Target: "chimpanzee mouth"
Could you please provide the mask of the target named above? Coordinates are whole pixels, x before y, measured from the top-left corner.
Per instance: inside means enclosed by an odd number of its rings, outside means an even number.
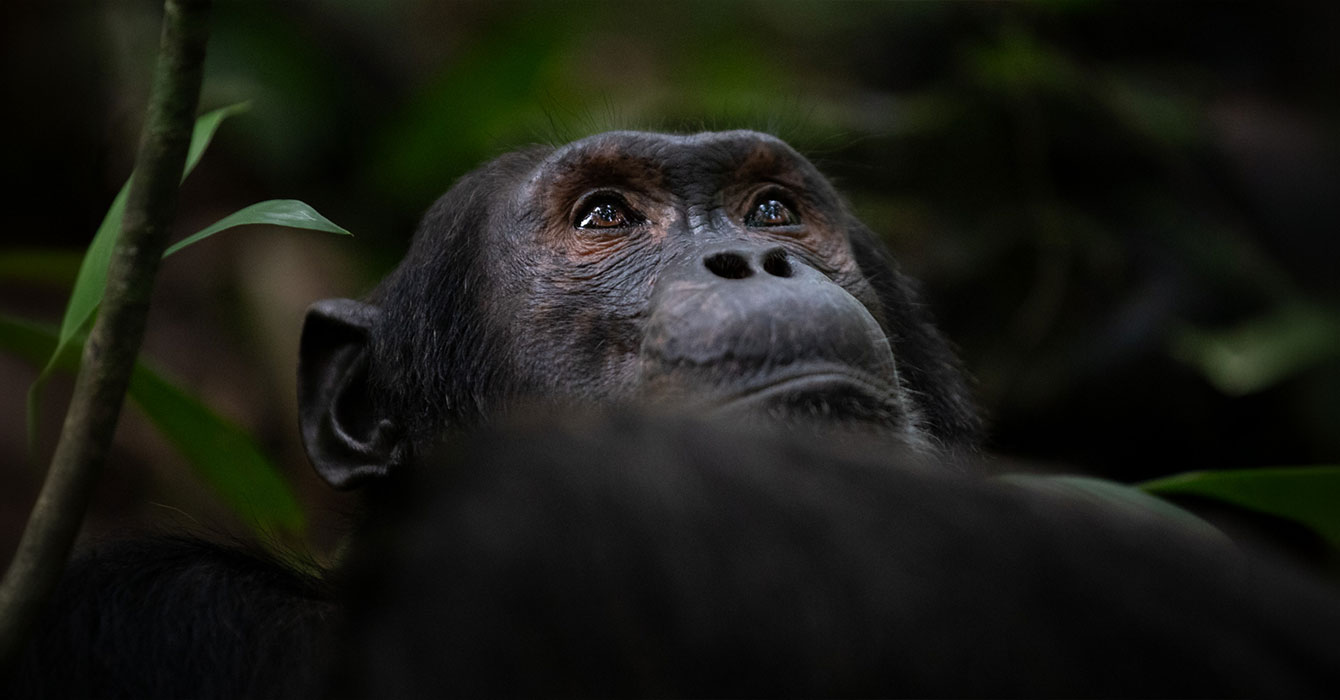
[[[833,369],[823,369],[798,372],[788,372],[779,376],[773,376],[726,399],[722,404],[726,406],[741,403],[766,402],[781,397],[805,394],[860,393],[876,397],[887,395],[888,389],[866,377],[860,376],[852,372]]]
[[[856,431],[883,434],[898,434],[915,430],[917,419],[902,396],[896,381],[852,363],[808,358],[804,361],[770,365],[756,362],[719,362],[701,365],[682,363],[668,367],[659,363],[651,365],[655,370],[644,377],[641,388],[644,395],[665,406],[732,419],[757,420],[785,425],[844,426]]]
[[[888,425],[902,423],[901,406],[893,399],[894,391],[887,384],[845,369],[822,368],[776,375],[728,397],[716,405],[721,412],[760,412],[784,421],[853,421]]]

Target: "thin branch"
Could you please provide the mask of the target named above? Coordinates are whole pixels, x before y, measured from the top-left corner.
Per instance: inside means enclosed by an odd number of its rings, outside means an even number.
[[[133,366],[142,340],[157,268],[167,242],[199,97],[208,29],[210,0],[166,0],[159,55],[121,233],[110,261],[106,290],[99,315],[84,348],[81,367],[52,462],[14,559],[0,584],[0,667],[16,658],[31,628],[58,580],[76,536],[114,434]]]

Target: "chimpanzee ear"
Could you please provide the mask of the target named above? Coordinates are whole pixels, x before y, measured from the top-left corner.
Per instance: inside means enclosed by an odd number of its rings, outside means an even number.
[[[328,299],[313,304],[308,310],[301,338],[298,383],[301,432],[307,454],[320,476],[337,489],[350,488],[366,480],[384,476],[391,468],[398,452],[398,431],[392,421],[377,414],[368,390],[369,335],[380,314],[379,307],[347,299]]]

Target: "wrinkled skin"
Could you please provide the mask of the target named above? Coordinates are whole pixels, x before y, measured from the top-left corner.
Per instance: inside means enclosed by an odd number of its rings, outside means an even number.
[[[632,132],[603,133],[557,149],[535,148],[503,156],[462,179],[428,213],[405,260],[368,301],[330,300],[313,306],[304,335],[301,380],[304,436],[318,471],[341,487],[384,473],[448,427],[470,425],[524,402],[609,404],[624,402],[862,427],[924,447],[968,444],[978,425],[952,353],[931,325],[909,284],[816,168],[787,145],[768,135],[741,131],[683,136]]]
[[[773,403],[797,399],[802,392],[821,402],[828,392],[847,392],[882,410],[883,418],[899,429],[914,429],[919,418],[902,396],[895,360],[882,328],[869,310],[881,311],[879,302],[856,262],[840,220],[840,203],[821,175],[782,143],[752,135],[729,134],[681,138],[630,136],[579,142],[548,157],[519,191],[498,229],[513,232],[506,245],[489,249],[498,261],[487,267],[517,270],[500,295],[515,343],[513,357],[530,390],[542,395],[585,396],[601,400],[635,397],[697,399],[710,403],[767,396]],[[583,216],[593,207],[616,217],[618,225],[601,228],[581,227]],[[772,218],[761,224],[754,209],[771,206]]]

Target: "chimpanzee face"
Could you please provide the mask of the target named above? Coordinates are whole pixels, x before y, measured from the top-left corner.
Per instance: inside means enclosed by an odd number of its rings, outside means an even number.
[[[525,393],[605,401],[631,399],[670,400],[711,406],[815,404],[860,398],[892,419],[909,421],[908,411],[901,404],[896,362],[878,319],[881,305],[852,255],[840,202],[823,177],[784,143],[749,132],[682,136],[616,132],[577,142],[547,156],[490,221],[499,238],[485,250],[485,268],[504,271],[495,278],[493,317],[506,323],[510,359]]]
[[[485,419],[518,403],[652,403],[702,411],[865,426],[919,443],[932,439],[943,410],[967,410],[951,356],[919,313],[907,286],[821,173],[786,144],[762,133],[740,131],[683,136],[632,132],[602,133],[555,150],[538,148],[506,155],[464,178],[427,214],[408,256],[367,304],[342,300],[319,303],[310,314],[303,347],[304,434],[318,468],[334,453],[350,452],[360,464],[430,436],[446,427]],[[925,407],[916,398],[930,390],[951,397],[937,404]]]

